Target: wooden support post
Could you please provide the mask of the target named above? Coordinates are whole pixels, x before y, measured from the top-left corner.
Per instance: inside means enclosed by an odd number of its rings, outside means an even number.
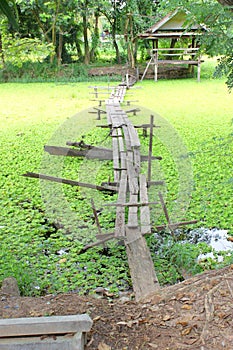
[[[96,86],[94,89],[95,94],[95,98],[98,98],[98,88]]]
[[[155,51],[154,58],[154,79],[157,83],[158,77],[158,51]]]
[[[152,158],[152,154],[153,138],[153,129],[154,121],[154,117],[155,116],[151,115],[150,120],[150,135],[149,146],[148,163],[148,172],[147,181],[150,182],[151,180],[151,170]]]
[[[128,90],[129,87],[129,75],[127,72],[126,77],[126,84]]]
[[[153,59],[153,58],[152,56],[147,64],[146,68],[142,76],[141,81],[143,81],[144,77],[145,77],[149,67]]]
[[[198,60],[197,71],[197,81],[200,82],[201,70],[201,60],[199,56]]]
[[[142,235],[149,233],[151,233],[150,214],[149,206],[142,206],[140,209],[140,217],[141,231]],[[147,188],[146,177],[144,174],[140,174],[140,199],[142,203],[144,202],[148,202],[148,197]]]
[[[173,237],[174,237],[174,231],[172,226],[171,223],[167,209],[166,205],[165,203],[161,192],[158,193],[159,197],[162,207],[163,210],[165,215],[166,221],[167,219],[168,226],[170,230]]]
[[[98,233],[101,234],[102,234],[101,226],[100,225],[97,211],[95,207],[94,201],[92,197],[91,202],[91,204],[95,220],[98,230]]]

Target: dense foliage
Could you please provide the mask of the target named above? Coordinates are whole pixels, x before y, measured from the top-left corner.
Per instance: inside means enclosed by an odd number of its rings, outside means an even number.
[[[13,0],[11,1],[2,1],[0,11],[9,18],[10,22],[16,27],[12,12],[15,12],[18,23],[17,32],[11,30],[9,35],[8,23],[5,19],[5,15],[0,17],[0,64],[6,71],[8,62],[18,65],[25,61],[48,61],[60,65],[75,62],[83,62],[87,64],[101,60],[104,56],[104,52],[114,49],[115,61],[119,63],[127,62],[130,66],[134,67],[139,57],[143,58],[143,53],[148,44],[138,39],[138,34],[151,25],[156,20],[169,11],[179,7],[185,10],[188,15],[188,20],[201,23],[208,29],[201,39],[202,48],[205,53],[212,56],[221,55],[217,73],[228,74],[228,85],[231,89],[233,84],[232,79],[232,12],[230,6],[222,6],[223,1],[207,0],[203,1],[171,0],[152,1],[132,0],[128,1],[120,0],[101,0],[97,2],[90,0],[55,1]],[[15,5],[10,8],[7,3]]]

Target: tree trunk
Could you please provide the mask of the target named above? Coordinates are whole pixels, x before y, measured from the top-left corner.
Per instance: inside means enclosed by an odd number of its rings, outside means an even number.
[[[226,6],[233,6],[233,0],[217,0],[221,5]],[[231,9],[232,10],[233,12],[233,9]]]
[[[2,67],[3,72],[3,76],[4,82],[7,82],[8,80],[7,71],[6,73],[5,66],[5,59],[2,43],[2,36],[0,32],[0,59]]]
[[[111,29],[112,40],[116,55],[116,62],[119,64],[121,64],[121,60],[119,48],[116,40],[116,20],[114,19],[111,27],[112,31]]]
[[[90,60],[93,61],[95,60],[97,54],[97,50],[99,43],[99,14],[97,13],[95,13],[95,23],[94,34],[92,38],[92,48],[90,54]]]
[[[85,64],[89,64],[90,62],[90,52],[88,38],[88,24],[87,15],[85,12],[83,15],[83,29],[84,45],[84,62]]]
[[[133,34],[133,18],[132,14],[128,14],[127,20],[126,20],[124,36],[127,48],[127,53],[129,65],[131,68],[135,68],[135,48]]]
[[[4,69],[5,64],[5,60],[2,44],[2,36],[0,32],[0,56],[1,64],[3,67]]]
[[[62,62],[62,58],[63,42],[63,33],[59,32],[59,37],[58,50],[57,54],[58,64],[60,66]]]

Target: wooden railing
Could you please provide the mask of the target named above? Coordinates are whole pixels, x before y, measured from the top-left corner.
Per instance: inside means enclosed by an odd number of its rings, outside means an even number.
[[[199,53],[199,48],[159,48],[151,50],[151,57],[142,76],[141,81],[143,80],[147,72],[150,65],[154,65],[154,80],[157,81],[158,79],[158,67],[161,65],[167,65],[169,64],[174,65],[178,65],[185,64],[191,66],[197,66],[197,78],[198,82],[200,81],[201,67],[201,63],[203,62]]]

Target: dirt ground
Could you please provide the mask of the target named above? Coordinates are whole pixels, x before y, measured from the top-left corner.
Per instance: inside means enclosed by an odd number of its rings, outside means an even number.
[[[150,350],[156,349],[165,350],[180,350],[184,349],[217,350],[223,349],[233,350],[233,265],[221,270],[208,272],[196,276],[176,285],[163,288],[158,292],[150,295],[139,303],[131,299],[133,295],[126,295],[114,300],[110,295],[82,296],[73,293],[56,295],[49,295],[37,298],[23,297],[11,297],[3,290],[0,295],[0,318],[33,317],[55,315],[66,315],[88,313],[93,321],[92,329],[88,336],[86,350],[135,350],[139,349]]]

